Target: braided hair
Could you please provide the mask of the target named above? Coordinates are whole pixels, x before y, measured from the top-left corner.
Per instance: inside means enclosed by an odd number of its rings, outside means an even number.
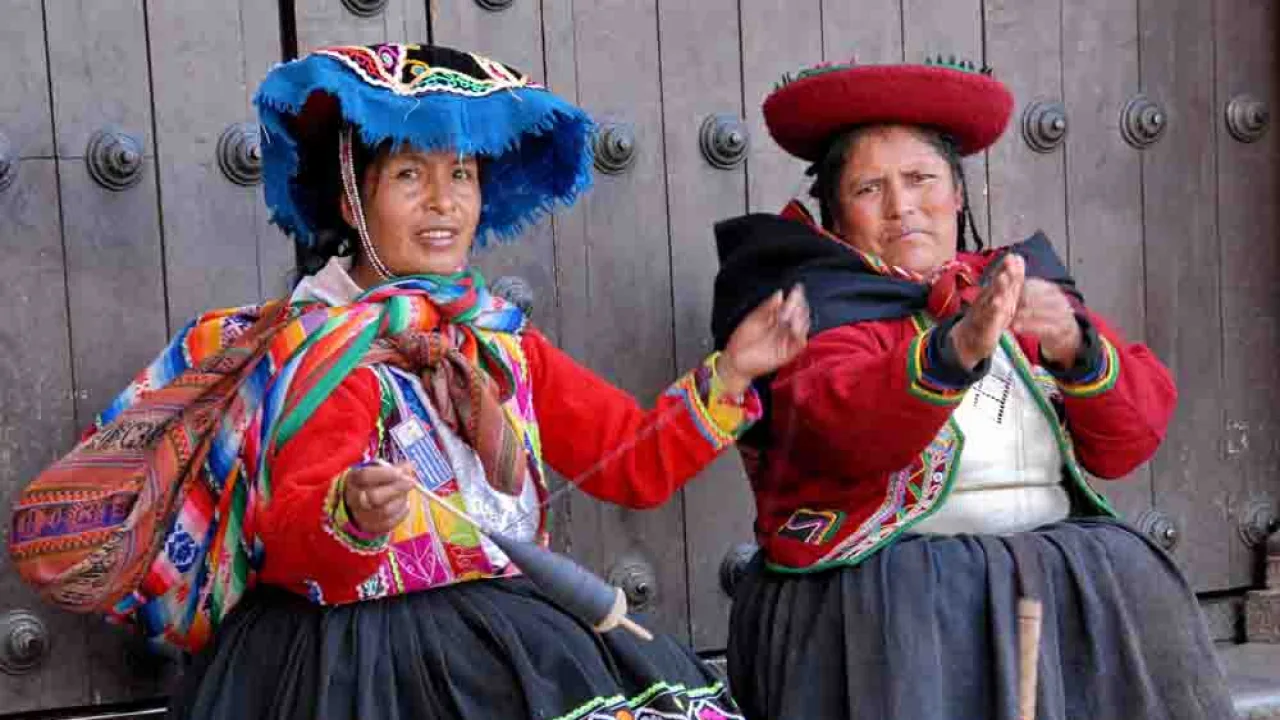
[[[862,125],[847,130],[835,136],[828,145],[821,159],[809,168],[807,174],[816,177],[808,193],[819,203],[821,223],[824,229],[834,232],[841,201],[840,192],[840,182],[849,150],[876,125]],[[963,202],[957,218],[957,250],[963,252],[969,249],[968,239],[972,238],[975,249],[981,250],[986,246],[974,221],[960,157],[955,140],[945,133],[928,128],[916,128],[912,129],[939,154],[949,164],[953,180],[961,190]]]

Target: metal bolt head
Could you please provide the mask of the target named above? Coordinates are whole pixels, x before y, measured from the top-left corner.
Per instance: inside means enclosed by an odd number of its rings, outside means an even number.
[[[116,162],[119,167],[124,170],[129,171],[133,170],[139,163],[141,159],[138,153],[128,147],[118,147],[115,154]]]
[[[349,12],[359,17],[373,17],[383,12],[388,0],[342,0],[342,4],[346,7]]]
[[[719,570],[719,576],[721,588],[727,596],[733,597],[735,590],[747,568],[759,549],[754,543],[741,543],[731,547],[722,560]]]
[[[742,163],[746,156],[750,141],[750,137],[745,124],[738,116],[731,114],[719,113],[707,116],[703,121],[699,133],[699,145],[704,158],[714,167],[725,170],[731,169]]]
[[[1161,106],[1143,94],[1139,93],[1133,96],[1126,104],[1121,114],[1120,129],[1125,140],[1132,146],[1139,149],[1144,149],[1159,140],[1168,124],[1168,117]]]
[[[628,557],[618,562],[608,573],[607,580],[610,584],[620,588],[624,591],[630,607],[634,610],[641,610],[647,608],[655,601],[657,594],[656,575],[653,569],[642,557]]]
[[[1029,148],[1039,153],[1050,153],[1061,144],[1069,131],[1065,107],[1059,102],[1048,100],[1038,100],[1025,107],[1022,116],[1022,136]]]
[[[141,180],[143,165],[142,142],[133,136],[114,128],[103,128],[94,133],[90,138],[85,153],[85,163],[92,178],[101,186],[112,191],[122,191],[134,186]]]
[[[605,123],[599,127],[595,140],[595,166],[602,172],[609,174],[620,174],[629,168],[634,161],[636,144],[632,129],[627,125],[620,123]]]
[[[11,610],[0,617],[0,636],[4,639],[0,646],[0,671],[10,674],[23,674],[33,669],[41,663],[47,654],[49,635],[42,621],[35,615],[25,610]]]
[[[262,168],[262,155],[260,143],[259,130],[256,124],[246,122],[229,125],[222,133],[217,142],[216,150],[217,162],[225,177],[232,182],[244,186],[256,185],[260,180]]]
[[[1270,111],[1266,102],[1247,94],[1234,96],[1228,103],[1225,110],[1225,118],[1228,131],[1236,140],[1246,143],[1255,142],[1265,135],[1270,118]]]

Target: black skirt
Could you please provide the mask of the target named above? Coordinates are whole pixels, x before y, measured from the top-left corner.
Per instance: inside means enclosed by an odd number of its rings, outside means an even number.
[[[536,718],[543,720],[611,720],[652,717],[707,720],[741,718],[723,683],[688,650],[665,636],[644,643],[620,629],[600,635],[546,600],[526,579],[469,582],[419,593],[336,607],[321,607],[285,591],[262,586],[245,597],[185,674],[168,717],[201,720],[384,720]]]
[[[1016,600],[1021,591],[1039,596],[1045,607],[1038,667],[1037,720],[1222,720],[1235,717],[1223,677],[1194,595],[1168,556],[1139,533],[1119,523],[1103,520],[1078,520],[1055,524],[1011,539],[994,536],[908,536],[859,565],[806,575],[789,575],[766,571],[758,559],[735,591],[728,662],[732,689],[745,715],[753,720],[794,720],[813,718],[968,720],[1016,720],[1017,668]],[[1036,563],[1035,586],[1020,590],[1014,553]]]

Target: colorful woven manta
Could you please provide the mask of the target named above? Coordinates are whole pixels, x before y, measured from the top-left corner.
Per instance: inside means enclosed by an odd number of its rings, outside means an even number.
[[[73,611],[103,613],[116,622],[139,625],[149,640],[193,651],[200,648],[253,581],[262,556],[254,527],[255,507],[270,500],[272,458],[348,374],[371,358],[388,358],[398,344],[430,336],[473,368],[460,385],[465,392],[507,393],[512,385],[500,336],[521,334],[527,322],[521,310],[488,293],[478,272],[470,271],[449,277],[409,276],[373,289],[348,306],[333,307],[318,303],[242,307],[207,313],[186,326],[150,366],[100,415],[93,430],[72,452],[38,477],[16,501],[10,547],[18,571],[50,601]],[[532,429],[504,422],[496,442],[525,444]],[[494,427],[494,423],[463,418],[462,426]],[[485,439],[467,438],[478,447]],[[447,362],[433,371],[447,372]]]

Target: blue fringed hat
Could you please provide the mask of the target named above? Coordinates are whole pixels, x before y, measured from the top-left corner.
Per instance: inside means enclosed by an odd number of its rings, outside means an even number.
[[[278,65],[269,72],[254,98],[262,129],[263,186],[272,221],[305,248],[316,243],[318,202],[323,202],[298,174],[310,153],[337,154],[339,130],[345,123],[355,127],[362,144],[373,148],[386,141],[425,150],[449,149],[485,159],[481,181],[482,205],[476,241],[482,247],[490,236],[509,239],[557,205],[570,205],[591,183],[593,122],[584,111],[554,95],[516,69],[485,57],[438,46],[386,44],[321,48],[297,60]]]

